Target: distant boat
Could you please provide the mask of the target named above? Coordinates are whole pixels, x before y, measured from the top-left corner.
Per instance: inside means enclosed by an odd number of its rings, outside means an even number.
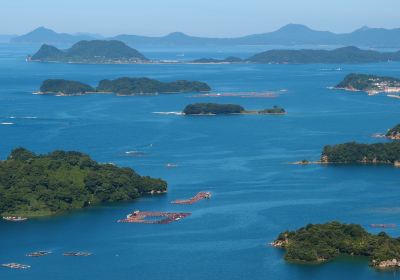
[[[166,166],[168,168],[174,168],[178,166],[177,164],[171,163],[167,163]]]

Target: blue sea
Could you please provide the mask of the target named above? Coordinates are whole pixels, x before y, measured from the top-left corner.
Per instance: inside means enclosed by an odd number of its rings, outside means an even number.
[[[38,153],[45,153],[57,149],[81,151],[92,156],[96,161],[134,168],[140,174],[163,178],[169,182],[169,191],[167,195],[145,197],[129,203],[103,205],[54,217],[35,219],[22,223],[0,222],[0,263],[16,262],[31,265],[30,269],[22,271],[0,268],[0,279],[10,280],[41,279],[63,280],[68,279],[144,279],[149,280],[182,279],[250,279],[254,280],[269,279],[400,279],[397,272],[378,272],[368,266],[368,259],[347,257],[322,265],[300,265],[286,263],[283,258],[284,251],[267,246],[282,231],[296,229],[309,223],[322,223],[334,220],[360,224],[373,233],[381,231],[368,226],[373,223],[400,223],[400,170],[390,166],[296,166],[288,163],[304,159],[317,160],[324,145],[353,141],[369,143],[387,141],[370,137],[373,133],[384,132],[400,122],[400,99],[327,89],[337,83],[350,72],[370,73],[400,77],[400,63],[389,63],[358,65],[90,65],[25,63],[25,56],[34,52],[34,47],[2,44],[0,48],[0,123],[13,123],[0,125],[0,158],[4,160],[12,149],[21,146]],[[120,97],[112,95],[93,95],[70,97],[33,95],[44,79],[51,78],[73,79],[95,85],[99,80],[121,77],[148,77],[166,81],[181,79],[200,80],[208,83],[215,93],[250,92],[275,92],[277,98],[203,97],[199,94],[181,94],[135,97]],[[263,116],[251,115],[187,117],[176,115],[160,115],[152,112],[181,111],[187,104],[196,102],[238,103],[248,109],[264,109],[278,104],[289,112],[284,116]],[[192,216],[167,225],[123,224],[115,222],[136,209],[146,211],[192,212]],[[170,201],[191,197],[200,191],[212,191],[212,199],[192,205],[172,205]],[[182,58],[182,50],[155,50],[143,53],[152,58],[171,59]],[[185,58],[209,56],[221,57],[232,54],[213,50],[185,50]],[[93,251],[90,257],[74,258],[61,256],[66,251]],[[38,250],[51,250],[53,254],[40,258],[28,258],[24,254]],[[243,57],[250,56],[254,49],[243,48],[232,53]],[[400,236],[400,228],[385,229],[392,236]],[[165,168],[168,163],[177,164],[176,168]],[[140,156],[132,156],[129,151],[140,152]]]

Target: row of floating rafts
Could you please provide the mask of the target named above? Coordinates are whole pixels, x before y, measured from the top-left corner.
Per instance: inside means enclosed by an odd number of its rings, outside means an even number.
[[[4,264],[1,264],[2,267],[13,269],[28,269],[32,266],[29,265],[16,263],[8,263]],[[89,252],[83,252],[79,251],[77,252],[69,252],[63,253],[63,256],[86,257],[87,256],[89,256],[93,254]],[[50,254],[53,252],[47,251],[36,251],[38,252],[34,252],[26,254],[27,257],[42,257]]]
[[[395,224],[371,224],[370,226],[374,228],[394,228],[398,226]]]
[[[53,252],[47,251],[36,251],[38,252],[34,252],[26,254],[26,256],[31,257],[40,257],[48,255],[52,253]]]
[[[118,220],[119,223],[132,223],[155,224],[166,224],[181,220],[182,219],[192,214],[190,213],[164,212],[157,212],[139,211],[137,210],[132,213],[127,215],[125,219]],[[203,199],[211,199],[211,192],[200,192],[195,196],[186,200],[176,200],[171,203],[178,204],[193,204]],[[155,217],[159,219],[149,220],[145,218],[153,218]]]
[[[68,256],[83,257],[91,256],[93,254],[89,252],[67,252],[62,254],[65,256]]]

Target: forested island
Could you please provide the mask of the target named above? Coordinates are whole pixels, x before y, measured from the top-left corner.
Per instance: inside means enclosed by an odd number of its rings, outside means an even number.
[[[394,140],[400,140],[400,124],[397,125],[389,130],[388,131],[386,134],[386,137],[391,139]]]
[[[332,50],[314,50],[310,49],[296,50],[271,50],[257,54],[245,60],[248,62],[272,64],[305,64],[322,63],[329,64],[336,63],[334,64],[345,63],[349,64],[362,63],[371,63],[393,61],[400,61],[400,52],[386,53],[368,50],[363,50],[356,47],[345,47]]]
[[[329,145],[324,147],[321,158],[321,163],[344,163],[349,164],[353,163],[376,164],[393,164],[398,166],[400,162],[400,142],[383,143],[367,144],[362,144],[354,142],[339,144],[338,145],[330,146]]]
[[[256,111],[256,110],[251,111],[245,110],[242,106],[234,104],[228,104],[206,103],[196,103],[194,104],[190,104],[185,107],[183,111],[184,115],[215,115],[238,114],[286,114],[285,110],[281,107],[275,106],[273,108]]]
[[[400,92],[400,79],[391,77],[352,73],[346,76],[343,81],[336,85],[335,89],[342,89],[350,91],[364,91],[370,94],[383,93],[381,92],[390,93],[396,93]]]
[[[96,88],[80,82],[60,79],[49,79],[44,81],[41,86],[38,94],[76,95],[80,95],[94,93],[107,93],[109,94],[114,93],[118,95],[148,95],[174,93],[206,92],[212,90],[205,82],[181,80],[172,82],[162,82],[157,80],[146,78],[132,78],[125,77],[113,80],[101,80]]]
[[[138,175],[135,171],[129,168],[122,168],[109,164],[100,164],[93,160],[87,155],[77,152],[56,151],[43,155],[39,155],[23,148],[17,148],[11,152],[6,160],[0,162],[0,215],[5,216],[19,216],[28,217],[52,215],[74,209],[78,209],[107,202],[129,201],[148,193],[162,193],[167,191],[167,183],[160,179],[155,179]]]
[[[116,40],[94,40],[88,41],[84,40],[76,43],[70,48],[65,50],[61,50],[53,46],[45,44],[33,55],[28,57],[28,61],[45,62],[54,62],[77,63],[100,64],[120,64],[141,63],[149,61],[145,56],[135,49],[128,46],[124,43]]]
[[[97,88],[97,91],[104,92],[113,92],[122,95],[152,94],[159,93],[178,93],[201,92],[208,92],[211,90],[210,86],[203,82],[195,81],[180,80],[172,82],[162,82],[157,80],[146,78],[129,78],[125,77],[114,80],[101,80]]]
[[[347,255],[356,256],[364,256],[369,257],[371,261],[371,265],[377,268],[391,268],[400,266],[400,238],[393,238],[382,232],[376,235],[369,233],[359,225],[353,224],[344,224],[337,222],[331,222],[324,224],[310,224],[295,231],[287,231],[280,234],[277,239],[272,244],[272,246],[286,249],[285,258],[288,262],[313,263],[323,263],[334,259],[339,256]]]
[[[244,61],[240,58],[232,56],[231,56],[224,59],[205,58],[202,58],[191,61],[192,63],[205,64],[209,64],[230,63],[239,63]]]
[[[89,85],[82,83],[78,81],[74,81],[61,79],[49,79],[44,81],[43,82],[40,88],[40,92],[38,93],[44,94],[53,93],[67,95],[77,95],[82,94],[93,93],[97,90]]]

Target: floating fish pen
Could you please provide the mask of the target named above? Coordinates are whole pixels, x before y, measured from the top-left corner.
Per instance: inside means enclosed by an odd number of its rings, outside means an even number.
[[[6,264],[3,264],[0,266],[12,269],[27,269],[31,267],[32,266],[22,264],[14,263],[10,263]]]
[[[131,214],[128,215],[126,219],[118,220],[118,222],[123,223],[133,223],[154,224],[168,224],[180,220],[192,214],[190,213],[179,213],[157,212],[146,212],[136,211]]]
[[[34,252],[26,254],[26,256],[31,257],[40,257],[45,256],[49,254],[51,254],[51,252],[47,251],[36,251],[38,252]]]
[[[170,203],[177,204],[192,204],[196,203],[201,200],[206,199],[210,199],[211,197],[211,193],[209,192],[199,192],[197,195],[189,199],[185,200],[176,200]]]
[[[90,256],[93,254],[89,252],[67,252],[62,254],[64,255],[62,256],[68,256],[79,257],[83,257]]]
[[[371,224],[371,227],[376,228],[395,228],[398,226],[395,224]]]
[[[28,219],[24,217],[14,216],[5,216],[7,217],[3,217],[3,220],[14,222],[20,222],[25,221]]]

